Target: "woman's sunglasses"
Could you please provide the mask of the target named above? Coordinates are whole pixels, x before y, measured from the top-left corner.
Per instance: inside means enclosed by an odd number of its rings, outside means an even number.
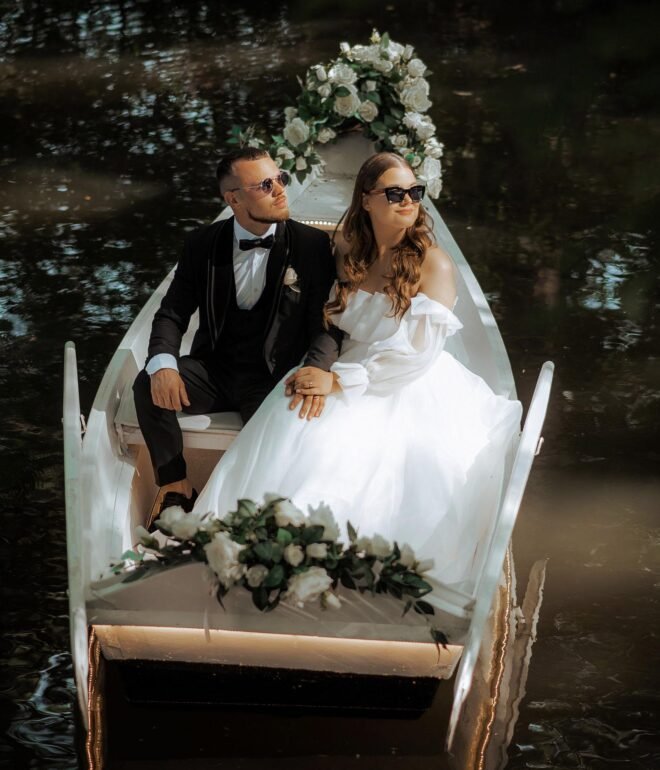
[[[280,186],[285,187],[289,184],[291,178],[289,173],[283,170],[278,176],[271,178],[266,178],[259,183],[242,187],[232,188],[228,191],[233,191],[241,189],[251,189],[260,190],[265,193],[268,194],[272,192],[274,183],[277,182]]]
[[[423,199],[425,192],[425,185],[415,185],[407,189],[396,186],[387,187],[380,189],[373,190],[368,194],[385,194],[388,203],[400,203],[404,201],[406,195],[408,195],[413,203],[419,203]]]

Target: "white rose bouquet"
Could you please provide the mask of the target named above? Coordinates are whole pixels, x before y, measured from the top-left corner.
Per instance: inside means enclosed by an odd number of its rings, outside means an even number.
[[[219,602],[235,585],[251,591],[253,604],[262,611],[272,611],[280,602],[302,608],[306,603],[319,601],[323,608],[340,609],[342,600],[337,594],[337,586],[374,594],[388,593],[404,602],[403,615],[411,609],[420,614],[430,616],[434,614],[433,606],[422,598],[433,590],[422,574],[433,566],[432,561],[419,561],[409,545],[391,544],[380,535],[361,538],[348,522],[348,546],[339,541],[340,529],[329,507],[322,502],[315,508],[309,506],[307,515],[282,495],[268,494],[261,505],[246,499],[238,501],[237,509],[222,519],[185,513],[179,508],[167,509],[155,522],[164,537],[155,537],[140,526],[137,531],[139,541],[133,550],[124,553],[120,562],[111,566],[115,574],[124,575],[124,581],[131,581],[160,570],[195,562],[206,563],[211,571],[213,589]],[[439,643],[447,643],[444,635],[432,627],[432,638]]]
[[[340,44],[339,56],[330,62],[314,65],[307,70],[304,80],[300,79],[302,89],[295,106],[285,108],[285,123],[281,132],[267,139],[257,137],[253,126],[245,130],[237,126],[231,128],[229,144],[265,147],[281,168],[292,173],[302,182],[309,173],[321,169],[322,161],[315,148],[334,139],[338,133],[358,127],[376,143],[377,149],[400,153],[413,166],[420,181],[424,182],[431,197],[438,197],[442,187],[442,144],[435,138],[436,126],[426,113],[432,105],[426,66],[410,45],[404,46],[374,30],[368,45]]]

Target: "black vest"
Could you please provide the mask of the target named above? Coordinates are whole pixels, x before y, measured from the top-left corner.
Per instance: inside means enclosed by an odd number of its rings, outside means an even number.
[[[229,302],[221,331],[216,344],[214,354],[217,364],[223,371],[230,373],[234,381],[260,381],[272,378],[264,357],[264,343],[276,299],[276,293],[281,283],[285,255],[281,236],[273,246],[268,256],[266,279],[264,289],[257,303],[250,309],[239,309],[236,298],[236,288],[233,270],[231,279],[232,285]]]

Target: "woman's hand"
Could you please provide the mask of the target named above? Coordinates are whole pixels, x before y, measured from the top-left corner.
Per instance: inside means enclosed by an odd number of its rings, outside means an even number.
[[[285,382],[286,390],[287,395],[299,394],[303,396],[326,396],[335,390],[339,389],[335,376],[332,372],[328,372],[316,367],[308,366],[300,369],[292,374]]]

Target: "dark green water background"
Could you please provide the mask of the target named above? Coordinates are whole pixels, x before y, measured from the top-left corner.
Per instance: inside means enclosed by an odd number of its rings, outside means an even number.
[[[0,4],[0,378],[2,634],[2,765],[11,768],[73,768],[73,692],[68,642],[61,442],[62,347],[68,338],[77,342],[83,411],[88,411],[105,367],[130,322],[178,256],[184,232],[213,218],[219,210],[212,169],[231,123],[258,120],[276,129],[306,66],[335,56],[340,39],[364,43],[374,25],[402,43],[412,43],[431,70],[432,115],[446,147],[445,186],[439,207],[492,304],[510,354],[520,397],[527,405],[541,363],[548,358],[558,365],[542,453],[534,469],[514,539],[519,580],[523,583],[532,560],[549,556],[547,584],[525,699],[509,752],[511,768],[660,768],[658,679],[660,451],[659,217],[660,213],[660,4],[636,1],[351,2],[229,3],[135,0],[84,3],[48,1]]]

